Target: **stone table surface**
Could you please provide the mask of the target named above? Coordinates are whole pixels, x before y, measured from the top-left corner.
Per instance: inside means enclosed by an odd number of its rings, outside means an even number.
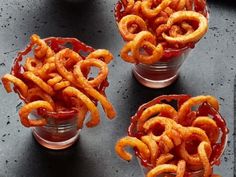
[[[215,171],[225,177],[232,177],[234,173],[234,139],[233,135],[234,127],[234,80],[236,67],[236,6],[229,1],[209,1],[210,17],[210,23],[208,33],[196,46],[182,67],[179,79],[172,85],[164,89],[157,90],[145,88],[136,81],[131,73],[132,65],[123,62],[119,56],[119,50],[124,43],[119,34],[113,17],[115,0],[88,0],[83,3],[71,2],[64,0],[0,0],[0,76],[9,72],[14,58],[19,50],[24,48],[28,42],[31,34],[36,33],[43,37],[54,36],[75,37],[96,48],[105,48],[110,50],[116,58],[110,65],[110,71],[109,78],[110,86],[107,90],[107,95],[116,108],[118,114],[115,120],[109,122],[102,113],[102,123],[94,129],[83,128],[79,141],[72,147],[63,151],[53,151],[45,149],[38,145],[32,136],[31,130],[23,127],[19,122],[18,111],[22,104],[15,94],[7,94],[0,83],[0,177],[116,177],[142,177],[141,169],[135,158],[129,163],[118,158],[114,151],[114,144],[121,137],[125,135],[130,119],[140,105],[162,94],[185,93],[193,95],[206,94],[215,95],[221,103],[221,113],[226,119],[230,132],[226,150],[222,159],[221,167],[215,167]]]

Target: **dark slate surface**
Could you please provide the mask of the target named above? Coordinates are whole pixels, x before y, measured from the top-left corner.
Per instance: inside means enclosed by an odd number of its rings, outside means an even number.
[[[13,94],[6,94],[1,83],[0,86],[0,116],[0,177],[63,177],[67,176],[74,177],[120,177],[141,176],[140,168],[135,158],[130,164],[121,160],[114,154],[114,144],[118,138],[125,135],[129,121],[129,117],[135,113],[139,105],[148,101],[161,94],[178,93],[186,93],[194,95],[205,94],[215,95],[221,103],[221,113],[226,118],[230,131],[227,148],[222,159],[222,165],[214,170],[226,177],[232,177],[234,164],[233,135],[234,125],[233,88],[236,62],[236,7],[230,2],[219,3],[215,1],[209,2],[210,12],[210,27],[207,35],[196,47],[192,52],[182,68],[179,79],[170,87],[159,90],[148,89],[138,84],[131,74],[131,65],[124,63],[118,55],[123,42],[117,31],[113,16],[113,8],[116,0],[88,0],[83,3],[71,3],[61,0],[0,0],[0,75],[9,72],[14,57],[19,49],[25,48],[31,34],[36,33],[42,37],[55,36],[61,36],[76,37],[90,45],[96,48],[107,48],[113,52],[115,59],[110,65],[110,86],[107,91],[109,99],[113,102],[118,113],[116,120],[110,122],[103,117],[102,124],[93,129],[83,129],[79,142],[70,149],[63,151],[50,151],[39,146],[34,140],[29,129],[24,128],[19,122],[17,113],[21,105],[21,101]]]

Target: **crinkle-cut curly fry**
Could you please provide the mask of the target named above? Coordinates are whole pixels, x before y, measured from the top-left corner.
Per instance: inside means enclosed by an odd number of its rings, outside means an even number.
[[[166,163],[174,158],[174,155],[169,153],[165,153],[167,154],[161,154],[156,160],[156,165],[154,166],[163,165],[161,164],[166,164]]]
[[[43,64],[42,63],[40,60],[34,58],[28,57],[30,58],[27,58],[24,65],[24,69],[27,71],[30,71],[35,72],[35,70],[37,70],[41,68]]]
[[[152,64],[160,60],[163,55],[164,50],[161,44],[159,44],[156,46],[155,36],[149,32],[147,31],[143,31],[139,33],[138,33],[132,42],[131,50],[132,54],[132,55],[137,62],[137,63]],[[144,46],[149,49],[152,50],[152,54],[148,55],[144,54],[143,55],[140,51]]]
[[[105,63],[99,60],[95,59],[86,59],[88,60],[83,60],[77,63],[74,68],[74,73],[76,80],[88,94],[99,101],[100,101],[101,104],[108,118],[111,119],[115,117],[116,113],[112,105],[105,96],[100,93],[90,85],[89,81],[85,78],[81,70],[82,67],[83,69],[83,65],[88,65],[97,67],[101,69],[100,73],[99,71],[99,76],[98,76],[93,80],[95,85],[96,82],[100,82],[103,81],[104,77],[107,74],[101,73],[101,72],[105,71],[107,66]]]
[[[115,146],[115,150],[118,155],[123,159],[129,161],[132,159],[132,155],[124,150],[125,147],[127,146],[136,147],[138,150],[143,159],[149,159],[150,157],[150,151],[147,145],[137,138],[136,137],[132,137],[126,136],[117,141],[116,145]]]
[[[186,35],[192,33],[194,30],[192,26],[188,23],[187,22],[183,22],[182,21],[181,26],[185,31],[185,33]]]
[[[215,97],[208,95],[204,96],[199,96],[193,97],[189,99],[181,105],[180,109],[178,111],[178,117],[177,122],[181,124],[184,124],[185,119],[187,115],[193,106],[195,106],[205,102],[209,103],[217,112],[219,109],[219,105],[218,101]]]
[[[144,142],[148,147],[150,151],[150,160],[152,164],[155,164],[155,161],[158,156],[160,152],[159,153],[159,148],[157,144],[151,137],[152,136],[145,135],[147,136],[142,136],[141,138],[142,142]]]
[[[38,46],[35,49],[34,53],[36,57],[37,58],[41,59],[45,57],[48,58],[54,55],[55,54],[53,50],[48,46],[44,40],[40,39],[40,37],[38,35],[34,34],[31,37],[31,42],[32,44],[36,44]]]
[[[81,100],[87,107],[88,109],[91,113],[91,118],[86,124],[87,127],[93,127],[97,125],[100,121],[100,118],[98,109],[92,101],[84,94],[77,89],[73,87],[70,86],[68,87],[63,90],[63,94],[68,96],[72,97],[72,96],[77,98]]]
[[[179,0],[179,1],[177,5],[175,10],[177,11],[181,11],[185,8],[186,2],[186,0]]]
[[[198,154],[201,160],[202,166],[203,164],[204,172],[204,176],[202,177],[208,177],[212,174],[212,170],[209,160],[209,153],[210,155],[212,151],[211,144],[207,142],[204,141],[200,143],[198,147]]]
[[[28,103],[34,101],[38,100],[39,98],[45,101],[46,101],[51,104],[51,105],[55,110],[55,105],[53,100],[51,96],[43,91],[43,90],[38,87],[33,87],[35,88],[30,88],[28,91],[27,95],[26,100]]]
[[[208,143],[210,143],[210,142],[204,130],[201,129],[196,127],[188,127],[187,130],[183,136],[183,140],[181,145],[180,145],[178,150],[180,157],[186,161],[188,163],[186,164],[195,165],[200,165],[202,164],[198,154],[189,154],[186,148],[186,143],[187,141],[191,141],[193,137],[198,139],[200,142],[204,141]],[[208,151],[208,157],[210,157],[211,153],[212,152]]]
[[[157,177],[157,176],[165,173],[169,174],[167,173],[176,173],[176,177],[183,177],[185,172],[185,165],[186,167],[185,161],[181,160],[180,160],[177,165],[178,166],[170,164],[165,164],[159,165],[152,169],[147,173],[146,177]]]
[[[113,58],[113,57],[112,53],[107,50],[103,49],[98,49],[94,51],[89,54],[86,58],[86,59],[90,59],[92,58],[96,59],[100,59],[106,63],[107,64],[111,63],[110,62]]]
[[[186,44],[192,42],[196,42],[201,39],[203,35],[207,32],[208,26],[208,21],[206,17],[199,13],[192,11],[180,11],[173,13],[169,18],[167,22],[167,26],[171,27],[174,24],[181,21],[186,20],[193,20],[198,22],[199,24],[197,29],[191,33],[180,36],[174,37],[169,36],[164,33],[162,33],[162,36],[167,42],[175,44],[175,43]]]
[[[29,114],[34,110],[37,110],[39,108],[43,108],[47,110],[48,111],[54,111],[53,106],[52,108],[51,104],[46,101],[35,101],[30,103],[29,103],[25,105],[19,110],[19,114],[21,122],[25,127],[38,126],[43,126],[47,124],[47,120],[44,118],[39,118],[35,120],[29,118]]]
[[[193,121],[192,126],[195,127],[196,127],[200,128],[205,131],[211,143],[211,144],[215,144],[217,141],[219,137],[219,133],[220,133],[219,129],[215,121],[209,117],[200,116],[202,117],[198,117]]]
[[[137,34],[132,33],[129,31],[129,27],[133,24],[139,25],[138,26],[140,29],[140,31],[146,31],[147,29],[147,27],[145,21],[140,17],[136,15],[127,15],[123,17],[118,24],[118,27],[121,34],[124,39],[125,40],[130,41],[134,39]]]
[[[79,55],[79,54],[70,49],[66,48],[58,52],[55,56],[55,62],[57,70],[61,76],[65,78],[67,80],[74,84],[74,85],[78,87],[82,87],[76,80],[73,73],[70,70],[69,72],[65,66],[66,60],[69,58],[75,60],[77,62],[83,60]]]
[[[154,105],[149,107],[143,111],[140,117],[137,122],[137,130],[139,131],[143,130],[143,126],[146,121],[150,118],[155,115],[157,115],[161,114],[170,118],[175,119],[177,115],[177,111],[171,106],[167,104],[156,104]]]
[[[33,73],[29,71],[25,72],[24,71],[23,75],[26,79],[31,80],[33,82],[44,91],[50,95],[51,95],[51,96],[55,94],[55,93],[51,86],[49,85],[45,82],[39,77],[37,76]]]
[[[27,95],[28,90],[28,86],[20,79],[19,79],[16,77],[10,74],[5,74],[1,79],[4,86],[4,87],[8,93],[12,92],[11,86],[10,83],[13,83],[16,88],[17,86],[17,89],[19,89],[20,94],[24,97],[28,96]]]
[[[155,17],[162,11],[169,6],[172,1],[173,0],[163,0],[157,7],[153,8],[152,9],[153,1],[154,0],[144,0],[146,1],[142,1],[141,7],[143,15],[145,15],[147,17],[151,18]]]

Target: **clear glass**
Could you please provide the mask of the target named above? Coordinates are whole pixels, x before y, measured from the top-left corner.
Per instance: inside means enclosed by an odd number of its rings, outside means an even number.
[[[80,131],[77,126],[77,115],[75,114],[73,115],[68,116],[61,118],[57,118],[51,117],[53,118],[48,117],[47,120],[47,125],[40,127],[33,127],[32,130],[34,136],[38,143],[43,146],[49,149],[58,150],[64,149],[69,147],[75,143],[78,140]],[[35,118],[36,117],[38,115],[34,114]]]
[[[188,48],[180,53],[179,55],[166,58],[162,59],[158,62],[154,64],[150,65],[142,64],[138,64],[134,65],[133,69],[133,73],[136,79],[143,85],[150,88],[163,88],[168,86],[174,82],[177,78],[179,73],[179,70],[181,66],[185,60],[188,55],[190,50],[192,49]]]

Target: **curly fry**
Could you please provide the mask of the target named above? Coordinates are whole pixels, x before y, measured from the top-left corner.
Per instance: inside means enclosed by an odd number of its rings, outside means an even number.
[[[207,102],[215,109],[218,111],[219,109],[219,104],[217,100],[217,99],[212,96],[196,96],[191,98],[185,102],[183,104],[180,108],[178,112],[178,118],[177,122],[179,123],[183,123],[184,120],[186,116],[190,109],[194,106],[202,103]]]
[[[45,82],[39,77],[37,76],[33,73],[29,71],[25,72],[24,71],[23,75],[25,78],[31,80],[33,82],[39,87],[43,90],[50,95],[54,95],[55,92],[53,91],[52,87]]]
[[[53,87],[54,90],[57,91],[61,90],[69,86],[70,86],[70,82],[66,80],[64,81],[63,81],[56,83]]]
[[[53,100],[51,96],[40,89],[39,87],[37,87],[29,89],[27,94],[26,99],[28,103],[34,101],[35,101],[39,99],[41,99],[48,102],[54,109],[55,107],[55,105]]]
[[[163,116],[166,116],[171,118],[175,118],[177,115],[177,111],[171,106],[167,104],[156,104],[152,106],[147,108],[148,109],[145,109],[138,120],[137,125],[137,130],[139,131],[143,130],[143,126],[146,121],[147,120],[151,117],[155,115],[160,114]]]
[[[134,6],[135,2],[135,0],[122,0],[123,4],[125,4],[125,12],[128,12],[132,10]]]
[[[15,84],[13,85],[15,86],[19,89],[20,93],[23,97],[26,97],[28,90],[28,86],[20,79],[19,79],[16,77],[10,74],[5,74],[1,79],[5,89],[8,93],[12,92],[12,90],[10,84],[11,83]]]
[[[129,136],[121,138],[119,141],[118,140],[115,146],[115,150],[118,155],[123,159],[129,161],[132,159],[132,155],[124,150],[125,145],[126,146],[129,146],[136,147],[141,155],[144,159],[149,159],[150,155],[150,152],[147,145],[140,140],[134,137],[127,137]]]
[[[208,177],[212,174],[212,170],[211,166],[209,162],[209,157],[212,151],[211,146],[208,142],[203,141],[203,142],[200,143],[198,147],[198,153],[202,163],[204,170],[204,176],[202,177]]]
[[[196,42],[200,39],[201,39],[203,35],[207,32],[208,24],[206,17],[199,13],[192,11],[179,11],[174,13],[169,17],[169,18],[167,22],[167,26],[171,27],[174,23],[185,20],[193,20],[198,22],[199,24],[197,29],[193,32],[192,33],[181,36],[173,37],[168,36],[164,33],[162,33],[163,38],[170,43],[176,43],[185,44],[191,42]]]
[[[34,72],[36,70],[41,68],[42,66],[42,62],[34,58],[29,57],[28,59],[27,57],[25,64],[24,63],[24,68],[25,70]]]
[[[193,127],[197,127],[200,128],[205,131],[211,143],[211,144],[215,144],[217,141],[219,137],[219,129],[215,121],[208,117],[198,117],[193,121],[192,125]]]
[[[21,122],[25,127],[36,126],[42,126],[46,125],[47,122],[45,118],[39,118],[35,120],[29,118],[29,114],[34,110],[38,109],[39,108],[43,108],[49,111],[53,111],[53,106],[52,108],[51,104],[46,101],[36,101],[29,103],[25,105],[19,110],[19,114]]]
[[[152,164],[154,164],[156,159],[159,154],[159,148],[156,142],[149,136],[142,136],[141,139],[148,147],[150,151],[150,160]]]
[[[78,87],[81,87],[81,85],[79,85],[75,79],[73,74],[72,72],[67,70],[65,66],[66,60],[66,59],[70,58],[78,62],[82,60],[82,59],[79,55],[79,54],[75,52],[70,49],[67,48],[62,50],[55,55],[55,62],[57,70],[60,74],[62,76],[67,80],[69,81]]]
[[[91,113],[91,118],[86,124],[87,127],[91,127],[95,126],[100,122],[100,118],[98,109],[90,99],[84,94],[77,89],[73,87],[70,86],[68,87],[63,90],[63,94],[65,95],[77,97],[79,99],[85,104]]]
[[[51,79],[47,80],[47,83],[51,86],[52,86],[61,81],[62,79],[62,78],[59,74],[55,73],[51,73],[47,76],[52,77]]]
[[[113,59],[113,55],[107,50],[103,49],[97,49],[99,50],[95,50],[95,51],[90,53],[86,58],[87,59],[92,59],[90,58],[96,59],[100,59],[106,63],[106,64],[111,63],[109,62]]]
[[[156,161],[156,166],[160,165],[165,164],[169,161],[174,158],[174,155],[173,155],[169,153],[165,154],[161,154]]]
[[[182,159],[183,158],[188,164],[195,165],[199,165],[201,164],[201,160],[197,154],[192,154],[190,155],[186,149],[186,142],[187,140],[190,141],[194,138],[199,140],[201,143],[201,141],[205,141],[209,143],[211,143],[210,142],[206,134],[202,129],[194,127],[188,127],[188,130],[187,134],[185,134],[183,138],[184,138],[185,141],[183,141],[179,148],[179,153]]]
[[[154,9],[152,8],[153,4],[153,0],[145,0],[144,2],[143,0],[141,6],[142,12],[146,17],[151,18],[156,16],[163,10],[167,7],[169,6],[172,1],[173,0],[162,0],[162,2],[156,7]]]
[[[87,93],[96,99],[100,101],[107,116],[107,117],[111,119],[115,117],[116,113],[112,105],[108,100],[106,97],[101,94],[95,89],[91,86],[89,82],[84,76],[81,70],[82,66],[90,64],[88,65],[99,67],[101,68],[101,71],[98,76],[94,79],[92,83],[95,85],[96,82],[100,82],[106,75],[106,73],[100,73],[103,71],[105,72],[106,68],[102,61],[94,59],[86,59],[88,60],[83,60],[77,63],[74,68],[74,74],[76,78],[76,80],[84,89]]]
[[[155,38],[151,33],[146,31],[139,32],[132,42],[132,48],[131,46],[132,55],[135,59],[137,61],[141,63],[148,64],[152,64],[160,60],[163,54],[163,48],[161,44],[155,45]],[[141,48],[144,47],[144,46],[152,51],[152,54],[150,55],[142,54],[140,51]]]
[[[186,167],[186,162],[184,160],[180,160],[177,165],[176,177],[183,177],[185,173]]]
[[[177,166],[176,165],[168,164],[161,164],[163,165],[159,165],[152,169],[147,173],[146,177],[157,177],[157,176],[162,174],[165,173],[176,173],[177,169]]]
[[[44,40],[40,39],[40,37],[38,35],[34,34],[31,37],[31,42],[34,44],[38,45],[35,49],[34,53],[37,59],[38,58],[40,59],[45,57],[47,58],[50,57],[54,55],[54,51],[48,46]]]
[[[148,29],[147,28],[145,21],[140,17],[136,15],[126,15],[128,16],[124,16],[120,21],[118,25],[119,29],[120,32],[123,38],[128,41],[133,40],[137,34],[134,34],[130,32],[128,28],[133,24],[139,25],[138,26],[140,29],[140,31],[144,31]]]
[[[136,61],[132,55],[131,52],[131,48],[133,44],[131,40],[130,42],[126,43],[123,47],[120,52],[120,55],[123,60],[127,62],[134,63],[136,63]]]

